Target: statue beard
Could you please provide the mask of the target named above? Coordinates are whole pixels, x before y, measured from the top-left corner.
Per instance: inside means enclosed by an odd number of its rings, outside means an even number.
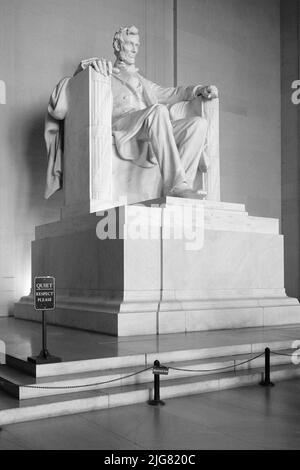
[[[121,50],[119,53],[118,57],[118,61],[122,63],[127,66],[134,65],[135,63],[135,58],[133,58],[133,61],[130,57],[128,60],[129,55],[124,51]]]

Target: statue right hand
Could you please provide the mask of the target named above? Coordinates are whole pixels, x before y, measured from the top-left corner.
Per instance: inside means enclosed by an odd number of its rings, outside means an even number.
[[[89,66],[93,67],[96,72],[100,73],[104,76],[107,77],[111,75],[112,73],[112,65],[111,61],[109,61],[103,58],[100,59],[96,57],[92,58],[81,61],[81,66],[83,70]]]

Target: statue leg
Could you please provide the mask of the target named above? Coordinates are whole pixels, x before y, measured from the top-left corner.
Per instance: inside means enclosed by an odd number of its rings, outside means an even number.
[[[179,153],[186,175],[187,182],[189,187],[193,187],[194,182],[201,157],[203,157],[203,151],[207,136],[208,124],[206,119],[202,117],[191,117],[193,118],[181,119],[173,122],[173,130],[176,143],[178,147]],[[201,163],[205,166],[205,162]]]
[[[154,107],[152,111],[145,120],[143,128],[143,136],[150,140],[154,153],[156,156],[163,177],[164,189],[165,194],[175,188],[185,189],[188,188],[185,172],[181,160],[174,136],[173,129],[168,110],[165,106],[160,104]]]

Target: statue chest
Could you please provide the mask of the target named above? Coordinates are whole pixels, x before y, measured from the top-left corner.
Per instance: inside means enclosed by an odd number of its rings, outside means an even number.
[[[112,85],[112,91],[113,95],[114,107],[121,108],[131,108],[142,109],[146,107],[143,90],[142,84],[138,76],[132,74],[128,77],[126,77],[119,75],[117,77],[113,76]]]

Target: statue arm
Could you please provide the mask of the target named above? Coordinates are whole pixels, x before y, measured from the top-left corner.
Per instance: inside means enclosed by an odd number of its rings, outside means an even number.
[[[156,97],[159,103],[167,105],[172,105],[179,102],[184,101],[189,101],[193,99],[197,96],[197,90],[201,89],[201,85],[183,87],[185,86],[171,87],[163,87],[149,80],[143,78],[144,81],[150,93]]]
[[[164,104],[170,106],[179,102],[187,101],[191,101],[198,96],[201,96],[206,99],[211,99],[218,98],[218,88],[212,85],[205,86],[201,85],[197,85],[172,87],[163,87],[143,78],[144,83],[149,91],[151,95],[154,95],[159,103]]]

